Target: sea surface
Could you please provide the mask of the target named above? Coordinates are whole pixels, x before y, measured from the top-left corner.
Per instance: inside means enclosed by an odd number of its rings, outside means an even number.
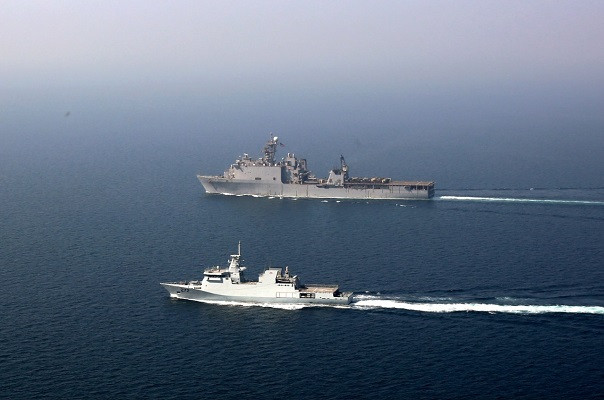
[[[91,398],[233,399],[252,398],[433,399],[517,398],[599,399],[604,398],[604,187],[499,187],[465,184],[460,188],[438,182],[434,201],[382,201],[285,199],[206,195],[195,177],[199,161],[210,149],[167,146],[160,148],[123,144],[98,149],[68,144],[50,149],[19,150],[0,159],[0,282],[0,399]],[[159,282],[200,278],[204,268],[225,263],[240,239],[248,277],[254,278],[267,266],[287,266],[306,283],[338,283],[343,290],[355,292],[349,307],[311,307],[200,303],[171,300]],[[233,160],[221,158],[220,169]]]

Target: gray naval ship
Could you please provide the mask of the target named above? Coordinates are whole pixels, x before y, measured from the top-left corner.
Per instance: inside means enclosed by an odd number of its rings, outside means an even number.
[[[303,285],[296,275],[291,275],[287,266],[284,271],[280,268],[268,268],[259,275],[258,281],[250,281],[244,278],[245,267],[240,264],[241,258],[241,246],[239,241],[237,254],[231,255],[228,267],[224,268],[217,266],[205,270],[202,280],[160,283],[173,298],[197,301],[225,301],[263,303],[294,304],[345,305],[351,303],[353,292],[340,292],[337,285]]]
[[[308,170],[306,159],[298,159],[293,153],[289,153],[280,161],[274,160],[278,145],[282,145],[277,137],[271,135],[263,150],[263,157],[253,160],[247,153],[238,159],[220,176],[213,176],[197,175],[207,194],[248,195],[260,197],[322,198],[339,199],[431,199],[434,195],[434,182],[428,181],[395,181],[389,178],[374,177],[370,178],[349,177],[349,168],[343,156],[340,157],[340,168],[335,168],[330,171],[328,177],[324,179],[317,178]]]

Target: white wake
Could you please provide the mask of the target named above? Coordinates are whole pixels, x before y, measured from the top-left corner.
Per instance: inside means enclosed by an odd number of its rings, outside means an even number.
[[[356,309],[400,309],[423,312],[437,313],[470,312],[505,313],[520,314],[568,313],[577,314],[595,314],[604,315],[604,307],[598,306],[545,305],[509,305],[486,303],[420,303],[381,299],[369,299],[354,302],[351,306]]]
[[[487,202],[501,202],[524,203],[556,204],[593,205],[604,206],[604,201],[571,200],[545,199],[512,198],[498,197],[486,197],[464,196],[440,196],[435,199],[447,201],[464,201]]]
[[[299,310],[305,308],[319,308],[323,307],[332,308],[360,310],[391,309],[398,309],[412,311],[434,313],[475,312],[495,313],[528,314],[562,313],[573,314],[589,314],[604,315],[604,307],[600,306],[549,305],[533,305],[529,304],[519,305],[512,305],[489,303],[477,303],[467,302],[463,303],[443,302],[412,302],[389,299],[382,299],[369,295],[355,295],[350,305],[299,304],[252,302],[201,300],[194,300],[203,303],[227,306],[272,308],[286,310]]]

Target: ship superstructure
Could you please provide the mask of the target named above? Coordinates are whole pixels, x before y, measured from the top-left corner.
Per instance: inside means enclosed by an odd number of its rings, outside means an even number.
[[[305,285],[301,283],[297,275],[291,275],[288,267],[282,268],[268,267],[260,275],[257,281],[247,280],[244,275],[246,268],[241,263],[241,247],[239,242],[238,253],[231,255],[228,267],[217,266],[206,269],[201,280],[161,283],[173,298],[198,301],[220,301],[266,303],[305,304],[350,304],[353,292],[342,293],[337,285]]]
[[[321,179],[314,176],[308,168],[306,159],[296,157],[294,153],[289,153],[278,162],[275,158],[278,146],[282,145],[277,136],[271,136],[269,141],[264,145],[262,158],[253,159],[246,152],[239,158],[220,176],[197,175],[199,180],[207,193],[214,194],[265,196],[349,199],[431,199],[434,195],[434,181],[396,181],[389,178],[373,177],[369,178],[349,177],[349,168],[343,156],[340,157],[340,167],[330,170],[327,178]]]

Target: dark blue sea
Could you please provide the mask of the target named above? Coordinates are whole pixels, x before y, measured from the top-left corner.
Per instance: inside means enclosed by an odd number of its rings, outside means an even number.
[[[77,130],[59,140],[39,139],[26,126],[22,137],[13,125],[15,134],[5,141],[0,160],[0,399],[58,398],[114,398],[297,399],[320,398],[451,399],[500,398],[601,399],[604,395],[604,188],[592,179],[556,185],[556,178],[535,180],[534,186],[509,163],[489,167],[500,172],[498,183],[488,184],[490,172],[470,161],[462,165],[464,178],[455,180],[456,165],[425,162],[400,178],[437,179],[437,195],[433,201],[327,201],[206,195],[194,176],[199,172],[219,173],[245,150],[254,156],[266,137],[257,135],[229,143],[230,139],[160,140],[110,134],[92,139],[79,137]],[[336,283],[355,294],[351,307],[280,307],[206,304],[171,300],[159,282],[201,277],[204,267],[225,263],[240,239],[249,277],[255,277],[267,266],[288,266],[306,282]],[[382,166],[396,162],[393,153],[387,153],[373,172],[370,161],[357,160],[367,174],[392,174]],[[323,155],[331,152],[327,140],[317,143],[319,162],[330,163]],[[306,156],[314,172],[321,176],[327,172],[313,166],[312,144],[308,144]],[[339,157],[339,147],[333,148],[334,161]]]

